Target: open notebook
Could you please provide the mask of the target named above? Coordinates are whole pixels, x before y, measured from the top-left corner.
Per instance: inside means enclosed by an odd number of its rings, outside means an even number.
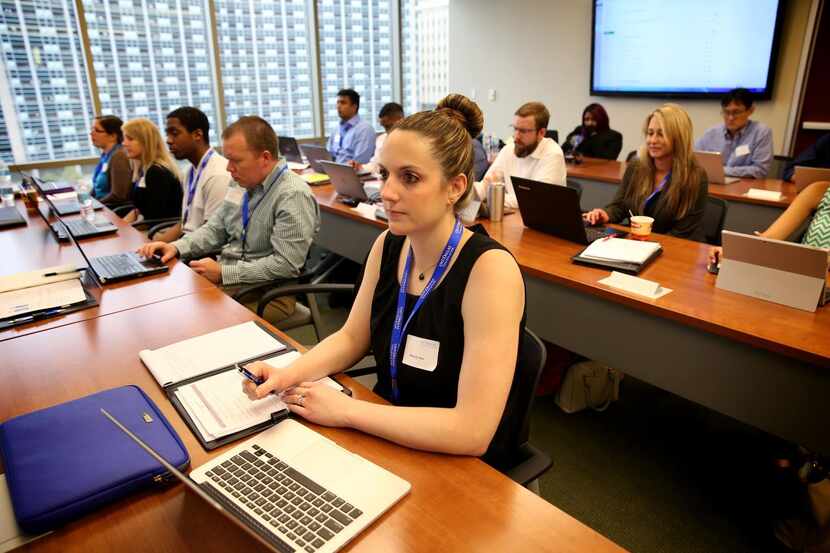
[[[259,361],[263,361],[275,367],[286,367],[299,357],[300,353],[288,347],[263,325],[251,321],[185,340],[154,350],[141,350],[139,357],[166,393],[168,397],[206,450],[211,450],[251,434],[278,422],[290,414],[286,406],[275,394],[253,402],[242,391],[243,378],[236,369],[236,365]],[[320,382],[348,394],[352,393],[329,377],[324,377]]]
[[[660,243],[611,237],[597,240],[592,243],[581,252],[571,259],[576,263],[614,269],[628,274],[637,274],[654,259],[663,252]]]
[[[96,305],[98,301],[87,291],[82,282],[84,274],[72,265],[61,265],[0,277],[0,329],[12,327],[63,314]]]

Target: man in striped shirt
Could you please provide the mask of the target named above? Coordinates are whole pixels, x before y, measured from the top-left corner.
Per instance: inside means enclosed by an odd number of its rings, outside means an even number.
[[[228,160],[228,170],[233,178],[223,203],[202,227],[172,243],[150,242],[138,250],[146,257],[160,252],[163,262],[178,256],[190,260],[189,267],[232,294],[242,286],[277,279],[286,279],[298,276],[304,264],[311,242],[320,228],[319,208],[307,184],[287,168],[285,160],[279,159],[276,133],[266,121],[256,116],[244,116],[223,132],[223,152]],[[275,322],[291,315],[294,310],[294,297],[273,301],[266,311],[266,319]],[[205,256],[219,251],[218,261]]]

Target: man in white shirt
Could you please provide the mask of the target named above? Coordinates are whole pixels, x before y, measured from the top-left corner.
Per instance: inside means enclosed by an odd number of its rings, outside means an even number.
[[[209,145],[209,121],[202,111],[193,107],[181,107],[169,113],[166,119],[166,132],[168,148],[177,160],[187,159],[191,165],[184,182],[184,190],[181,222],[157,234],[153,239],[170,243],[183,235],[194,231],[204,224],[218,207],[222,205],[232,177],[227,170],[228,161]]]
[[[378,163],[379,157],[388,134],[397,122],[404,118],[404,112],[401,105],[395,102],[391,102],[384,105],[380,111],[378,117],[379,124],[385,129],[385,132],[380,134],[376,137],[374,154],[368,163],[363,164],[351,159],[348,163],[358,171],[364,170],[373,173],[378,173],[379,167]]]
[[[546,106],[539,102],[528,102],[520,107],[514,114],[512,127],[514,143],[512,147],[507,146],[502,149],[484,176],[483,181],[473,183],[480,198],[485,199],[488,185],[500,176],[504,177],[505,191],[505,207],[516,209],[518,205],[510,176],[515,176],[562,186],[566,186],[566,166],[562,150],[556,142],[545,136],[550,117]]]

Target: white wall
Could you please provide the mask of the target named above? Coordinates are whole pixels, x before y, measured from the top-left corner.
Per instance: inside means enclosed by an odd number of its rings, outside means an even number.
[[[581,112],[587,104],[595,101],[603,104],[609,114],[612,128],[623,133],[624,141],[621,157],[640,145],[642,123],[647,113],[665,101],[658,98],[634,99],[590,96],[591,0],[450,0],[450,90],[468,95],[475,89],[477,102],[484,112],[487,132],[508,136],[513,112],[522,103],[533,100],[543,101],[551,112],[550,128],[559,130],[561,140],[580,122]],[[810,8],[811,0],[793,0],[785,17],[772,100],[757,103],[754,118],[772,127],[776,154],[781,153]],[[685,100],[677,100],[692,116],[696,138],[711,126],[721,123],[718,100]],[[496,101],[488,101],[488,89],[496,89]]]

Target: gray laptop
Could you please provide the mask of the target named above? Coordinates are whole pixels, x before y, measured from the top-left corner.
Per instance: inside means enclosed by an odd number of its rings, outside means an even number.
[[[332,156],[326,148],[321,146],[309,144],[303,144],[299,146],[300,149],[315,172],[321,173],[325,173],[324,168],[319,163],[319,161],[333,161]]]
[[[117,226],[105,218],[96,216],[95,221],[91,222],[84,219],[65,220],[60,219],[54,223],[50,223],[47,217],[38,206],[37,211],[44,221],[50,228],[58,241],[66,241],[70,240],[70,233],[76,239],[87,238],[117,233]],[[43,195],[44,199],[54,213],[58,213],[53,203],[48,195]]]
[[[302,163],[303,161],[299,146],[295,138],[286,136],[279,136],[278,139],[279,150],[280,154],[288,161],[296,163]]]
[[[16,208],[16,206],[5,206],[0,208],[0,228],[4,228],[25,225],[27,225],[27,221]]]
[[[365,188],[364,180],[359,175],[352,166],[331,161],[320,160],[319,162],[326,174],[328,174],[337,193],[341,196],[358,200],[376,202],[380,199],[378,192],[373,191],[369,192]]]
[[[695,151],[694,154],[699,165],[706,171],[709,183],[714,184],[731,184],[742,179],[735,177],[727,177],[724,172],[723,165],[723,160],[720,152]]]
[[[332,553],[340,549],[370,525],[409,492],[411,486],[408,482],[353,453],[291,419],[287,419],[209,461],[186,475],[170,464],[111,415],[102,408],[102,413],[199,497],[270,549],[282,553],[296,551],[314,553]]]

